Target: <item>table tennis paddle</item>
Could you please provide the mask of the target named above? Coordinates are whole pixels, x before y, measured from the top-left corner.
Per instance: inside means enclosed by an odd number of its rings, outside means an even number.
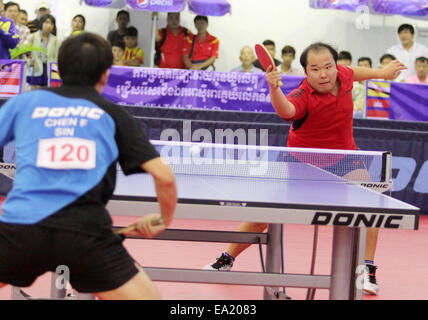
[[[272,70],[276,70],[276,66],[274,61],[272,57],[269,52],[264,45],[260,44],[256,44],[255,47],[255,52],[258,59],[260,63],[265,71],[270,67],[268,66],[272,66]],[[282,86],[282,81],[279,81],[277,85]]]
[[[131,232],[136,230],[136,226],[135,225],[133,226],[125,227],[117,230],[113,233],[118,234],[122,234]],[[158,226],[164,224],[164,221],[162,217],[159,218],[151,221],[151,226]]]

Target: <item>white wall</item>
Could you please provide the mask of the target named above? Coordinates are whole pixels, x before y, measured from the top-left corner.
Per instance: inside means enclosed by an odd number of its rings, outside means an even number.
[[[352,53],[355,64],[359,56],[368,56],[372,58],[376,67],[380,57],[388,47],[398,42],[396,30],[401,23],[411,23],[419,30],[428,31],[428,20],[419,20],[406,18],[399,16],[387,16],[372,15],[368,17],[369,29],[357,28],[357,24],[364,20],[361,13],[331,10],[317,10],[309,8],[309,0],[229,0],[232,7],[232,14],[221,17],[209,17],[209,26],[208,31],[220,39],[220,56],[216,63],[217,71],[228,71],[239,64],[239,52],[242,46],[259,43],[266,39],[271,39],[276,42],[277,50],[276,58],[280,59],[280,50],[286,44],[294,46],[297,52],[297,58],[294,62],[294,66],[299,66],[298,59],[301,52],[312,42],[319,41],[330,43],[340,50],[346,50]],[[106,36],[108,31],[116,28],[115,17],[117,9],[98,8],[80,4],[81,0],[51,0],[53,14],[57,19],[58,34],[60,38],[66,37],[71,31],[71,20],[73,16],[80,13],[86,17],[87,23],[86,30]],[[149,66],[149,56],[151,45],[152,26],[151,13],[142,11],[132,11],[131,16],[131,24],[138,28],[140,36],[139,45],[145,50],[145,65]],[[193,21],[195,15],[186,8],[181,15],[182,25],[195,32]],[[33,19],[37,0],[16,0],[20,5],[29,12],[29,18]],[[165,26],[166,14],[160,13],[159,27]],[[419,41],[428,46],[428,38],[418,37]]]

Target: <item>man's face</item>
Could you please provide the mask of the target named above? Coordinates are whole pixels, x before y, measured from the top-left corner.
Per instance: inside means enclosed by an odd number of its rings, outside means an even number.
[[[275,58],[276,53],[276,49],[274,45],[264,45],[265,47],[268,51],[273,59]]]
[[[195,22],[195,28],[197,29],[198,33],[201,32],[203,32],[207,30],[208,24],[205,20],[201,19]]]
[[[84,28],[84,23],[82,18],[80,17],[75,17],[72,21],[72,30],[75,31],[82,31]]]
[[[134,36],[125,36],[124,38],[125,46],[129,48],[133,48],[137,46],[138,38]]]
[[[245,64],[252,64],[255,60],[255,56],[251,48],[245,47],[241,50],[240,58],[241,62]]]
[[[351,66],[352,62],[351,60],[347,59],[341,59],[337,61],[337,63],[348,67]]]
[[[408,29],[404,29],[399,33],[399,37],[401,42],[403,46],[410,44],[413,40],[413,34]]]
[[[121,14],[117,17],[117,21],[116,19],[119,28],[124,29],[128,25],[129,21],[129,19],[127,15],[125,14]]]
[[[24,12],[19,12],[17,20],[18,24],[22,25],[26,25],[28,21],[28,17],[27,14],[23,13]]]
[[[179,28],[180,24],[180,14],[178,13],[169,13],[167,17],[167,23],[170,29],[174,30]]]
[[[417,61],[415,65],[416,75],[417,73],[418,77],[424,78],[425,77],[428,75],[428,63],[426,60],[425,62]]]
[[[369,61],[365,60],[361,60],[363,61],[359,61],[358,64],[359,67],[371,68]]]
[[[37,19],[39,20],[44,16],[50,13],[50,11],[48,9],[44,8],[40,8],[37,12]]]
[[[116,46],[112,46],[112,51],[114,60],[117,61],[121,60],[123,56],[124,52],[124,50],[120,47]]]
[[[382,69],[386,67],[392,60],[391,58],[384,58],[381,62],[381,66],[380,64],[379,69]]]
[[[337,67],[330,51],[326,49],[324,49],[317,51],[309,51],[307,58],[307,64],[305,72],[306,72],[308,82],[312,88],[321,93],[325,93],[330,92],[335,88],[337,77]]]
[[[291,65],[291,64],[295,57],[294,57],[293,53],[285,53],[287,54],[283,54],[282,57],[283,63],[286,65]]]
[[[4,14],[6,18],[13,20],[14,22],[16,21],[18,16],[19,10],[18,6],[14,5],[8,7]]]

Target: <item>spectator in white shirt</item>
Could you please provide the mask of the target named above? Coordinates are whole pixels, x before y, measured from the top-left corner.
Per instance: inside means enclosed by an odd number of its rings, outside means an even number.
[[[283,61],[280,67],[280,72],[283,74],[287,75],[300,76],[304,76],[304,73],[302,69],[296,68],[292,66],[292,63],[295,58],[296,51],[295,51],[294,47],[287,45],[285,46],[284,46],[281,52],[281,56]]]
[[[400,75],[396,80],[404,81],[408,78],[413,76],[416,74],[415,67],[415,62],[416,58],[423,56],[428,56],[428,48],[421,44],[414,41],[414,35],[415,31],[413,26],[409,24],[402,24],[398,29],[398,35],[401,43],[393,46],[389,48],[386,52],[393,55],[409,69],[402,71]]]

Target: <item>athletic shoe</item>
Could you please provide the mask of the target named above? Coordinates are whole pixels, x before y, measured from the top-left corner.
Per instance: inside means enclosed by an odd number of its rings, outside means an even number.
[[[233,265],[233,259],[229,257],[224,253],[222,253],[221,257],[217,258],[216,262],[207,265],[202,268],[204,270],[209,270],[226,271],[230,271]]]
[[[364,272],[364,281],[363,290],[365,294],[377,295],[379,290],[379,286],[376,281],[376,275],[375,277],[377,267],[376,266],[367,264],[365,269]]]

